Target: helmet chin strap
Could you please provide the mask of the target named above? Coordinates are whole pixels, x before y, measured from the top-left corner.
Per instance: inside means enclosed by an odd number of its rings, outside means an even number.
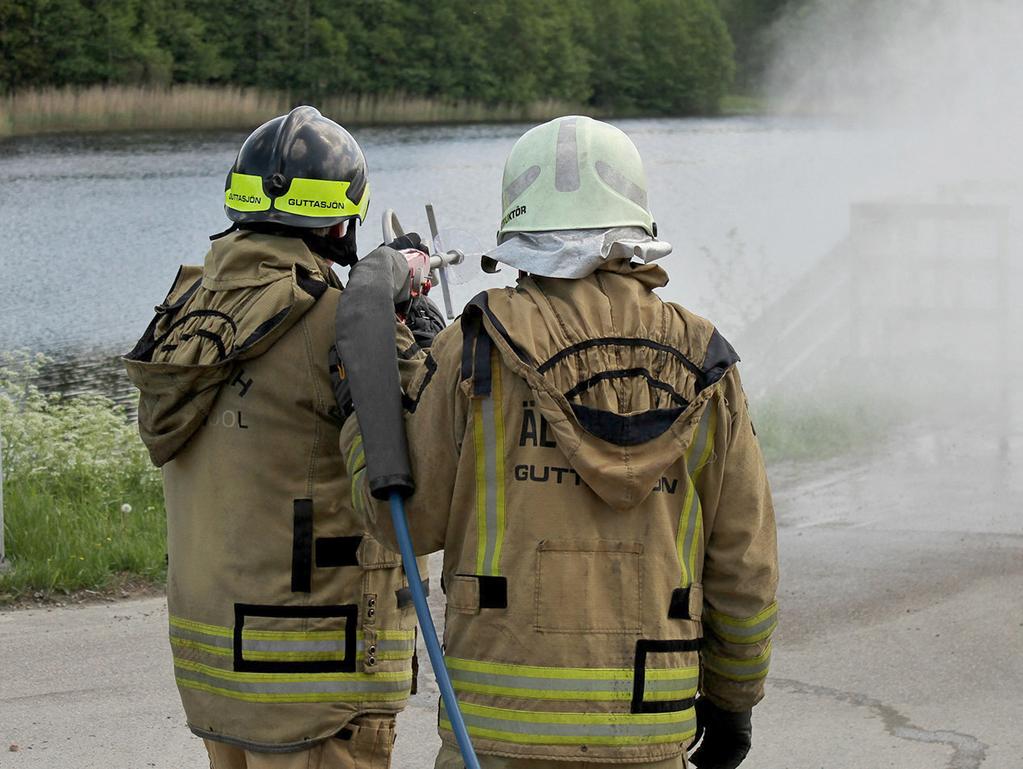
[[[224,237],[234,232],[239,229],[239,225],[236,223],[232,223],[227,229],[209,236],[209,241],[214,241]]]

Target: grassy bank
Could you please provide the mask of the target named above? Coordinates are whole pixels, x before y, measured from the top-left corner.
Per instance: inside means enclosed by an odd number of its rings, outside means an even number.
[[[828,390],[809,395],[774,394],[751,403],[751,416],[767,463],[783,461],[806,461],[832,458],[862,451],[881,441],[900,417],[896,405],[880,397],[870,398],[863,394],[843,393]]]
[[[0,136],[20,136],[47,133],[139,130],[248,129],[288,110],[294,104],[287,94],[232,87],[183,86],[157,88],[147,87],[97,86],[83,89],[61,88],[24,91],[0,98]],[[474,102],[424,98],[393,94],[386,96],[339,96],[322,99],[316,104],[324,113],[347,125],[388,124],[413,124],[512,121],[539,121],[587,108],[553,100],[539,101],[522,106],[485,104]]]
[[[0,138],[55,133],[79,133],[154,130],[247,130],[295,106],[293,100],[285,93],[230,87],[180,85],[169,87],[95,86],[83,89],[55,88],[22,91],[0,98]],[[393,95],[382,96],[333,96],[316,102],[321,111],[346,125],[397,125],[498,122],[539,122],[560,115],[578,113],[599,116],[599,109],[557,100],[536,101],[525,105],[490,105],[479,102]],[[721,101],[721,114],[728,116],[766,114],[766,102],[758,97],[727,95]]]
[[[19,601],[37,594],[50,598],[81,589],[100,590],[118,586],[126,580],[160,585],[165,577],[165,522],[160,475],[150,464],[134,423],[127,419],[123,408],[100,396],[62,398],[44,395],[29,383],[39,366],[39,360],[23,356],[0,356],[0,434],[3,452],[6,547],[12,570],[0,574],[0,605]],[[814,460],[853,453],[870,447],[896,415],[879,410],[877,401],[831,395],[813,399],[771,395],[752,403],[754,421],[768,462]]]
[[[124,410],[104,397],[88,396],[65,399],[44,395],[29,383],[40,362],[25,356],[0,358],[0,437],[2,441],[4,479],[3,488],[5,541],[10,570],[0,575],[0,605],[40,592],[46,595],[84,589],[102,589],[128,578],[161,582],[165,575],[165,526],[160,475],[150,464],[134,424],[127,419]]]
[[[740,116],[763,115],[770,114],[769,101],[763,97],[739,94],[728,94],[722,98],[720,105],[721,114],[728,116]]]

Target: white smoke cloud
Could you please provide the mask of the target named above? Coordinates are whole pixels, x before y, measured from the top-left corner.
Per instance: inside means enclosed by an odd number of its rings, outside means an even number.
[[[797,373],[781,373],[779,361],[789,361],[797,372],[804,370],[796,354],[811,348],[816,361],[845,355],[858,375],[872,364],[876,367],[862,378],[913,400],[923,416],[942,416],[969,391],[971,405],[986,401],[999,421],[1023,422],[1023,404],[995,377],[977,377],[976,372],[1019,368],[1023,294],[1023,4],[1018,0],[814,0],[798,4],[772,28],[775,54],[768,76],[768,91],[773,110],[849,131],[847,158],[815,157],[809,150],[804,162],[817,173],[816,189],[823,195],[849,195],[851,233],[830,258],[830,266],[813,268],[750,330],[748,350],[765,387],[789,386]],[[831,327],[839,329],[830,339],[822,334]]]
[[[1015,0],[813,0],[788,13],[772,30],[777,53],[769,74],[769,91],[774,107],[783,112],[829,114],[902,134],[889,138],[901,142],[904,150],[919,161],[917,170],[924,179],[1000,179],[1011,183],[1023,170],[1023,4]]]

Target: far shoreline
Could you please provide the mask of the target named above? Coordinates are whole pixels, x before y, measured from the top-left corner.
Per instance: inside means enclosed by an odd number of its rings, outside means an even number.
[[[288,94],[229,86],[180,85],[167,87],[123,86],[94,86],[80,89],[62,88],[26,90],[0,98],[0,140],[47,135],[111,134],[133,132],[181,132],[244,131],[288,110],[295,102]],[[521,105],[484,103],[394,94],[374,96],[346,95],[325,97],[315,103],[325,114],[339,118],[345,125],[364,127],[450,125],[490,123],[536,123],[564,114],[583,114],[612,119],[655,117],[699,118],[752,116],[769,114],[765,100],[755,96],[725,95],[716,113],[668,115],[621,111],[612,113],[593,106],[546,99]]]

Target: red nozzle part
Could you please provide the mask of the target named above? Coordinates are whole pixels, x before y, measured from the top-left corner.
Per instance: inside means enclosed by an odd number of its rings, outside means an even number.
[[[432,282],[430,278],[430,258],[428,254],[415,249],[403,249],[401,252],[405,257],[409,266],[412,295],[427,294],[432,286]]]

